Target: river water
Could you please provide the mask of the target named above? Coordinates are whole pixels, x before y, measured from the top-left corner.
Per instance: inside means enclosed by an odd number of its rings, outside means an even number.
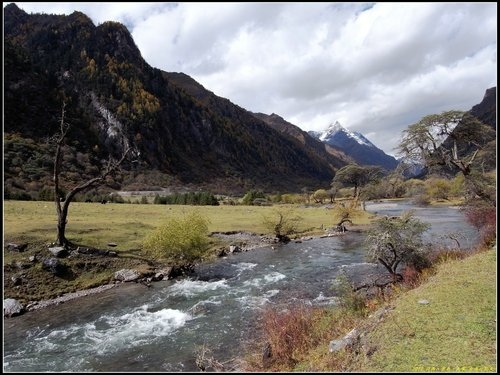
[[[265,306],[298,301],[318,305],[335,304],[335,297],[331,286],[341,267],[365,262],[362,234],[349,232],[341,237],[318,238],[298,243],[293,242],[273,249],[267,247],[232,255],[198,266],[194,277],[157,282],[148,288],[140,284],[128,284],[94,295],[81,298],[9,319],[4,319],[4,372],[164,372],[197,371],[195,363],[196,352],[203,346],[210,348],[213,356],[222,362],[240,356],[244,345],[255,333],[259,314]],[[462,248],[471,247],[477,239],[476,230],[466,223],[462,213],[454,207],[416,208],[405,202],[367,203],[366,209],[384,215],[394,216],[409,208],[414,208],[416,216],[432,225],[432,229],[425,235],[428,241],[456,247],[456,242],[447,238],[449,233],[458,239]]]

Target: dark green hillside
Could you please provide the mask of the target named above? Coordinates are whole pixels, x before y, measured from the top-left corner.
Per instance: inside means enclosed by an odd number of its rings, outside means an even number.
[[[355,163],[354,159],[339,149],[320,141],[301,129],[297,126],[288,122],[278,115],[273,113],[274,114],[269,115],[261,113],[253,113],[254,116],[260,119],[279,132],[289,135],[295,138],[307,148],[320,157],[326,159],[331,164],[338,169],[347,164]]]
[[[77,11],[68,16],[25,13],[12,3],[4,7],[5,103],[4,136],[6,165],[5,172],[6,190],[35,195],[38,182],[44,184],[50,179],[51,149],[46,140],[57,131],[62,101],[67,101],[67,120],[72,125],[64,167],[74,181],[95,174],[108,154],[117,155],[127,146],[132,147],[134,160],[124,165],[125,173],[117,178],[114,189],[140,185],[145,188],[173,183],[209,187],[222,192],[240,192],[250,188],[297,191],[306,186],[319,186],[331,183],[335,169],[345,165],[344,161],[327,161],[305,147],[294,138],[280,134],[242,108],[206,90],[194,80],[189,79],[190,89],[179,84],[178,76],[149,66],[143,59],[128,30],[117,22],[106,22],[96,27],[86,15]],[[34,160],[37,177],[25,166]],[[30,151],[19,144],[30,144]]]

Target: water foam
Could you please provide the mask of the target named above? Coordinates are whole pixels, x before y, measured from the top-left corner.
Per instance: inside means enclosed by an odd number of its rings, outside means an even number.
[[[188,311],[192,313],[197,314],[203,313],[210,310],[209,306],[212,305],[216,306],[222,304],[222,301],[218,300],[216,300],[212,297],[207,300],[203,300],[198,302],[191,307]]]
[[[268,299],[276,295],[281,291],[277,289],[273,289],[271,290],[270,290],[264,293],[263,297]]]
[[[239,301],[243,309],[254,309],[257,307],[261,307],[270,301],[269,300],[269,299],[265,297],[261,296],[243,296],[235,299]]]
[[[86,326],[85,337],[94,342],[98,353],[104,353],[125,347],[132,347],[147,343],[156,337],[160,337],[168,335],[185,324],[188,320],[193,319],[191,315],[182,311],[173,309],[163,309],[152,313],[147,310],[148,306],[144,305],[139,308],[131,312],[117,317],[106,316],[99,319],[109,327],[104,329],[97,329],[98,324],[94,325],[94,329],[89,325]]]
[[[257,287],[261,287],[264,285],[270,284],[285,278],[286,277],[284,274],[274,271],[270,273],[263,276],[265,277],[260,278],[256,278],[249,280],[246,281],[242,284],[245,286]]]
[[[227,280],[223,279],[216,281],[205,281],[188,279],[184,279],[177,282],[173,285],[169,287],[169,291],[171,295],[179,295],[189,297],[208,291],[212,291],[221,288],[230,288],[227,284]]]
[[[339,297],[332,296],[332,297],[325,297],[321,291],[318,296],[315,298],[314,298],[312,302],[316,305],[323,306],[333,305],[338,304],[339,300]]]
[[[236,298],[244,309],[252,309],[261,307],[268,303],[270,303],[270,299],[281,291],[277,289],[272,289],[265,292],[259,296],[250,296],[248,295]]]
[[[60,356],[66,353],[80,353],[65,359],[65,368],[78,369],[85,369],[89,364],[89,360],[97,355],[108,355],[126,348],[130,348],[150,343],[157,338],[169,335],[182,326],[189,320],[193,318],[191,314],[176,309],[164,309],[153,312],[148,311],[148,305],[143,305],[130,312],[118,316],[104,315],[95,321],[82,325],[74,324],[62,329],[57,329],[50,331],[46,329],[42,330],[38,329],[32,333],[33,337],[27,342],[24,349],[8,356],[7,362],[14,363],[18,366],[29,368],[37,363],[43,357],[46,365],[44,371],[51,371],[61,367]],[[26,354],[36,352],[38,356],[32,357]]]
[[[254,267],[258,265],[256,263],[244,262],[240,262],[242,263],[232,264],[234,266],[240,271],[239,274],[244,271],[247,270],[254,268]]]
[[[277,272],[272,272],[269,274],[264,276],[265,281],[269,282],[269,283],[273,282],[278,281],[285,278],[286,277],[284,274]]]

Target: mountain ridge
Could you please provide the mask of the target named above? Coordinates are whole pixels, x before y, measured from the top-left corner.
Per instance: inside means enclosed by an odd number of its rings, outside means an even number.
[[[67,102],[67,120],[71,123],[62,176],[68,181],[68,186],[96,174],[109,155],[117,156],[127,145],[132,147],[133,160],[124,163],[124,172],[108,183],[110,189],[145,189],[177,186],[192,189],[209,189],[216,193],[241,193],[254,188],[272,192],[283,191],[298,192],[304,187],[328,187],[338,169],[350,163],[385,166],[377,158],[389,157],[360,133],[345,131],[343,147],[318,140],[273,112],[269,115],[253,113],[215,94],[185,73],[165,72],[146,63],[126,26],[110,20],[96,26],[83,12],[66,15],[28,14],[11,3],[4,8],[4,187],[6,191],[15,191],[35,197],[39,191],[50,185],[53,157],[49,139],[57,133],[62,102]],[[496,130],[496,88],[487,89],[484,100],[470,110]],[[367,157],[367,149],[381,151]],[[367,147],[360,151],[360,143]]]
[[[274,113],[270,115],[262,113],[251,113],[256,117],[264,121],[270,126],[281,133],[289,135],[297,139],[306,147],[310,148],[314,152],[320,156],[327,159],[335,167],[340,168],[346,164],[352,163],[355,161],[350,156],[345,154],[342,150],[327,144],[319,141],[306,132],[301,129],[297,126],[287,121],[280,116]],[[344,164],[339,163],[338,159],[344,162]]]
[[[67,101],[67,119],[72,122],[66,168],[74,181],[94,175],[108,154],[117,155],[127,144],[134,149],[134,162],[124,164],[125,173],[111,184],[114,189],[141,184],[146,187],[176,183],[197,188],[209,188],[217,192],[243,192],[251,188],[273,191],[298,191],[305,186],[329,186],[336,170],[346,163],[332,155],[328,161],[290,135],[283,134],[227,99],[219,97],[183,73],[169,73],[150,66],[145,62],[126,27],[120,23],[109,21],[96,26],[81,11],[67,15],[27,14],[12,3],[4,7],[5,33],[5,120],[4,127],[5,151],[9,157],[5,167],[5,180],[10,190],[19,185],[33,184],[35,190],[40,187],[33,180],[35,175],[45,183],[50,181],[51,153],[44,141],[57,132],[62,101]],[[32,147],[36,152],[31,171],[26,171],[28,156],[26,149]],[[73,164],[77,157],[81,162],[80,169]]]

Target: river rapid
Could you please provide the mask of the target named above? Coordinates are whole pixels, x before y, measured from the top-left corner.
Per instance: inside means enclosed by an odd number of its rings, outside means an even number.
[[[196,267],[195,275],[187,278],[157,282],[148,288],[140,284],[128,284],[93,295],[4,320],[4,372],[166,372],[197,371],[195,360],[197,351],[204,346],[211,349],[213,357],[222,362],[242,356],[245,344],[255,336],[261,311],[267,306],[299,301],[314,305],[334,305],[336,300],[332,286],[340,268],[366,262],[362,233],[349,232],[343,236],[313,239],[299,243],[292,242],[282,246],[258,248],[247,252],[230,255]],[[406,202],[366,203],[366,209],[382,215],[394,216],[414,207],[416,216],[432,225],[432,229],[425,236],[427,241],[455,247],[457,242],[449,238],[449,234],[458,239],[462,249],[473,246],[477,240],[477,231],[466,222],[462,212],[455,207],[417,208]]]

